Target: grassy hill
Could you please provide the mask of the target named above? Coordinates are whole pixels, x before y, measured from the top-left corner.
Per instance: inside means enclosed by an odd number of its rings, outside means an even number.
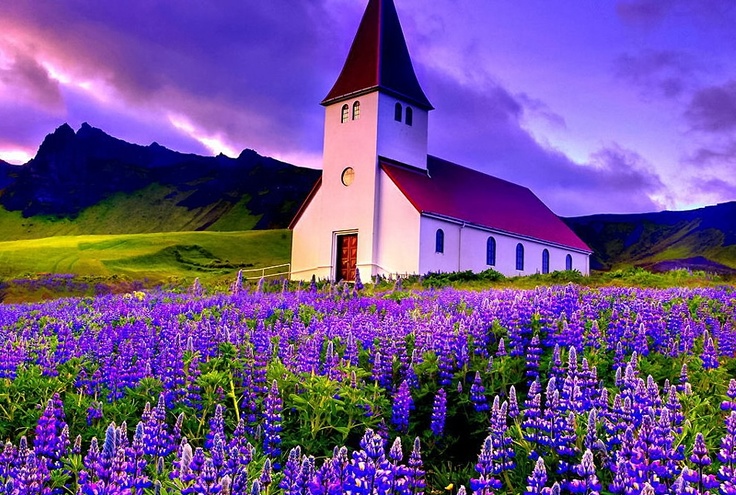
[[[77,132],[65,124],[46,137],[35,157],[23,166],[12,166],[0,161],[0,240],[29,239],[63,235],[116,234],[186,231],[235,231],[285,228],[322,172],[303,168],[258,155],[254,150],[244,150],[236,159],[221,155],[210,157],[179,153],[155,144],[144,146],[124,142],[84,123]]]
[[[197,277],[212,285],[233,280],[238,270],[243,269],[246,277],[260,277],[260,271],[247,271],[289,262],[291,235],[288,230],[241,232],[176,232],[145,234],[61,236],[39,239],[0,242],[0,280],[36,276],[40,273],[103,277],[117,277],[133,280],[147,280],[153,284],[175,281],[187,284]]]
[[[564,219],[568,224],[595,252],[590,261],[593,269],[614,269],[629,266],[643,267],[655,271],[664,271],[679,268],[684,268],[730,274],[736,273],[736,201],[689,211],[668,211],[656,213],[617,215],[599,215]]]
[[[254,229],[262,215],[255,215],[247,208],[248,196],[235,203],[222,199],[203,206],[189,208],[180,204],[192,193],[179,191],[175,187],[153,184],[131,193],[118,193],[82,211],[75,217],[62,217],[50,215],[38,215],[27,218],[19,211],[8,211],[0,206],[0,231],[4,240],[34,239],[56,236],[92,235],[138,233],[194,231],[206,228],[213,231],[242,231]]]

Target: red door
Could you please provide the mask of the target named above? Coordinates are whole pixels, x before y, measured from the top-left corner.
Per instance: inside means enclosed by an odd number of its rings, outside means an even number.
[[[337,237],[337,264],[336,281],[354,281],[356,269],[357,251],[357,234],[348,234],[346,235],[341,235]]]

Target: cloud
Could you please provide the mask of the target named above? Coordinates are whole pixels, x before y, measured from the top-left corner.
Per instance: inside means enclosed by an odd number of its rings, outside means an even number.
[[[729,22],[722,22],[728,18],[733,19],[736,9],[733,0],[619,0],[616,6],[616,11],[619,17],[627,22],[645,25],[651,25],[660,23],[668,17],[675,16],[688,19],[694,22],[704,22],[719,24],[725,28]],[[732,29],[732,25],[726,29]]]
[[[722,198],[736,198],[736,181],[728,181],[718,178],[708,177],[710,178],[695,178],[693,181],[693,186],[698,189],[707,192],[709,197],[713,197],[713,202],[717,202],[722,201]]]
[[[4,67],[0,65],[0,95],[5,95],[5,98],[11,97],[15,101],[21,100],[51,110],[59,111],[64,107],[58,82],[51,78],[46,68],[30,53],[11,45],[0,46],[0,53],[4,53],[9,62]]]
[[[736,166],[736,139],[725,142],[722,146],[715,145],[708,147],[704,146],[699,148],[686,159],[687,163],[695,164],[704,167],[710,166],[711,167],[721,168],[720,166],[724,164],[731,164],[731,169]]]
[[[309,2],[244,2],[237,0],[192,3],[187,9],[169,8],[167,2],[153,3],[143,0],[132,0],[124,4],[71,0],[72,5],[51,3],[41,10],[27,2],[11,2],[0,6],[0,30],[12,33],[15,38],[34,45],[37,55],[35,69],[42,69],[37,58],[59,70],[66,85],[86,88],[90,96],[111,101],[131,111],[181,115],[206,134],[219,136],[232,148],[256,147],[263,152],[315,151],[321,141],[321,111],[318,104],[340,68],[328,73],[313,68],[325,64],[325,54],[335,53],[323,45],[351,36],[332,29],[331,15],[322,4],[328,0]],[[33,72],[34,60],[25,58],[9,72],[15,78],[33,79],[41,94],[39,71]],[[75,120],[70,112],[66,119]],[[42,104],[50,105],[48,97]],[[345,55],[336,50],[340,59]]]
[[[586,164],[578,164],[558,150],[540,144],[522,125],[526,102],[534,100],[530,97],[518,98],[488,77],[482,84],[462,83],[443,73],[434,73],[427,84],[429,92],[444,96],[444,100],[434,102],[439,109],[430,116],[430,153],[435,148],[444,150],[441,157],[529,187],[559,215],[578,215],[599,212],[640,212],[661,209],[669,199],[665,186],[649,164],[639,155],[616,144],[612,144],[596,152]],[[546,108],[543,102],[538,102],[539,108]],[[480,76],[468,80],[481,81]]]
[[[674,98],[679,96],[695,82],[696,65],[685,52],[671,50],[650,50],[635,54],[627,53],[619,56],[614,62],[614,72],[617,77],[640,88],[644,96],[656,95],[668,98]]]
[[[694,130],[712,133],[729,133],[736,130],[736,79],[722,85],[709,87],[701,89],[694,94],[684,115]]]

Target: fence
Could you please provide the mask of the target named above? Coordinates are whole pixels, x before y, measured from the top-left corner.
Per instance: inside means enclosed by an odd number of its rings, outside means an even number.
[[[243,278],[250,279],[276,277],[282,277],[284,276],[288,278],[291,272],[291,266],[290,262],[285,264],[277,265],[254,269],[242,269]],[[270,271],[276,271],[273,273]]]

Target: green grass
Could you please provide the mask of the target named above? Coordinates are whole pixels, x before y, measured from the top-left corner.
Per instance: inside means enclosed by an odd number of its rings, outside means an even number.
[[[23,218],[20,212],[11,212],[0,207],[0,240],[35,239],[57,236],[71,236],[91,234],[100,235],[138,233],[175,232],[206,230],[229,231],[243,231],[252,229],[261,216],[251,215],[245,206],[249,198],[244,198],[234,205],[223,200],[204,207],[191,209],[178,205],[192,192],[177,192],[174,188],[153,184],[143,189],[129,194],[120,193],[84,210],[75,218],[59,218],[48,216],[36,216],[29,218]]]
[[[291,234],[287,229],[264,231],[228,232],[173,232],[146,234],[65,236],[38,239],[0,242],[0,278],[9,279],[33,276],[40,273],[64,273],[82,276],[123,277],[134,280],[147,279],[152,282],[162,282],[174,280],[188,282],[198,277],[205,283],[214,285],[233,278],[239,269],[260,268],[289,262]]]

